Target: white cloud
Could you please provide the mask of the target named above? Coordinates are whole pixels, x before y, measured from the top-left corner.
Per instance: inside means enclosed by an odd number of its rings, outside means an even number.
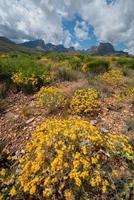
[[[16,39],[16,40],[20,39],[39,38],[43,39],[46,43],[50,42],[56,44],[62,43],[67,40],[69,40],[70,36],[64,32],[62,22],[62,18],[60,14],[56,12],[56,4],[52,3],[51,5],[49,0],[43,0],[45,1],[40,0],[36,1],[32,0],[26,1],[28,0],[22,0],[18,1],[12,0],[0,0],[0,30],[0,34],[1,34],[5,33],[5,37],[6,35],[12,39]],[[13,33],[18,31],[18,35]],[[2,27],[4,27],[4,32],[2,28]],[[10,28],[10,32],[9,34],[9,30]]]
[[[89,38],[88,31],[88,26],[86,22],[84,21],[81,22],[77,21],[76,20],[76,24],[74,28],[75,34],[78,39],[85,40]]]
[[[69,32],[64,30],[62,22],[64,18],[70,19],[77,14],[82,18],[84,24],[80,26],[77,21],[75,28],[75,32],[76,36],[80,39],[84,39],[88,37],[87,24],[93,25],[94,29],[94,33],[97,37],[99,41],[107,41],[111,42],[115,44],[122,42],[126,44],[128,49],[130,53],[134,53],[134,1],[132,0],[114,0],[114,2],[107,6],[106,0],[76,0],[78,1],[70,0],[6,0],[0,0],[0,35],[4,35],[12,39],[19,40],[40,38],[44,39],[46,43],[51,42],[55,44],[64,44],[68,46],[73,44],[72,37]]]
[[[79,49],[81,49],[81,46],[79,42],[75,42],[73,46],[74,46],[74,48],[78,50]]]
[[[92,0],[83,5],[85,5],[86,6],[81,6],[79,10],[79,13],[82,18],[92,24],[94,28],[94,32],[97,37],[99,41],[107,41],[111,42],[115,44],[123,42],[127,45],[129,52],[134,53],[134,42],[133,44],[134,38],[134,1],[130,0],[115,0],[113,4],[107,5],[106,1],[102,0]]]

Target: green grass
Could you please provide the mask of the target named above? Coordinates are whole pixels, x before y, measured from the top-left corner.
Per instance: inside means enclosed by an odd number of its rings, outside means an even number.
[[[123,66],[128,67],[126,68],[133,69],[134,71],[134,58],[131,58],[121,57],[117,59],[117,64],[122,67]]]
[[[87,69],[90,73],[97,74],[103,73],[109,69],[109,65],[110,65],[109,61],[100,59],[95,59],[91,61],[86,64],[87,65]]]

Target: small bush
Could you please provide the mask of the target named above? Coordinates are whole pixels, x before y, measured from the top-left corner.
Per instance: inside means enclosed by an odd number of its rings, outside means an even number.
[[[134,131],[134,119],[128,119],[124,122],[126,122],[128,132],[129,131]]]
[[[20,112],[23,117],[29,117],[33,115],[34,115],[34,108],[32,106],[24,105],[23,107],[22,105]]]
[[[79,77],[79,72],[68,67],[61,67],[60,69],[59,67],[57,74],[57,78],[58,78],[62,81],[73,81],[78,79]]]
[[[84,64],[82,68],[83,73],[84,72],[88,72],[91,73],[98,74],[106,72],[109,68],[109,62],[105,60],[97,59],[95,60],[94,60]]]
[[[80,90],[76,90],[76,91],[72,97],[72,99],[70,105],[71,111],[75,114],[87,114],[93,111],[98,109],[99,107],[98,94],[96,90],[94,89],[78,89]]]
[[[112,190],[112,195],[117,192],[116,181],[121,175],[120,167],[124,167],[126,173],[128,169],[128,161],[130,162],[133,158],[133,151],[131,146],[129,145],[127,137],[123,135],[109,133],[103,134],[88,122],[78,119],[59,120],[55,119],[49,119],[37,128],[36,132],[33,136],[31,142],[26,145],[26,154],[19,160],[21,172],[19,172],[20,190],[32,197],[38,197],[40,199],[44,198],[47,199],[64,199],[69,200],[76,199],[88,199],[92,196],[99,194],[99,197],[105,197],[107,199],[108,190]]]
[[[35,96],[37,100],[37,104],[39,107],[43,107],[44,108],[49,112],[54,112],[60,109],[65,107],[67,103],[67,100],[65,96],[60,92],[58,88],[52,87],[42,87],[40,90]]]
[[[69,62],[71,66],[71,68],[76,70],[80,68],[81,64],[81,58],[77,56],[72,57],[69,61]]]
[[[98,76],[97,79],[100,80],[100,81],[105,83],[111,86],[125,86],[126,80],[124,76],[122,71],[118,69],[111,69],[110,71],[106,72],[103,74]]]
[[[121,67],[124,66],[130,69],[134,69],[134,59],[132,58],[128,58],[122,57],[124,58],[118,58],[117,60],[117,64],[121,66]]]

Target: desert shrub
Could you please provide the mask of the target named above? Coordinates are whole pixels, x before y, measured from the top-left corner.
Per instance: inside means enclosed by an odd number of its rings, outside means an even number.
[[[78,91],[77,89],[72,97],[70,105],[71,111],[75,114],[87,114],[98,109],[99,108],[98,93],[95,89],[79,89]]]
[[[83,61],[85,63],[87,63],[95,60],[97,58],[94,56],[88,55],[84,54],[86,55],[82,55],[84,56]]]
[[[66,54],[59,53],[61,54],[57,53],[58,54],[54,53],[50,53],[46,55],[47,58],[52,60],[53,61],[64,61],[68,59],[70,57]]]
[[[84,72],[90,72],[91,73],[98,74],[106,72],[109,68],[109,61],[99,59],[95,59],[92,61],[88,62],[83,65],[82,70]]]
[[[34,74],[31,74],[30,78],[29,76],[27,76],[21,72],[16,72],[18,73],[13,74],[12,78],[13,82],[19,84],[17,85],[21,84],[19,85],[24,84],[25,85],[29,84],[34,86],[35,85],[36,85],[38,80],[37,79]]]
[[[57,72],[57,78],[61,80],[62,81],[73,81],[78,79],[79,77],[79,72],[75,70],[70,68],[71,67],[60,67]]]
[[[43,71],[41,72],[43,73],[39,73],[34,71],[30,73],[27,71],[19,71],[13,74],[11,78],[13,82],[14,83],[21,88],[22,91],[27,92],[31,92],[36,91],[37,86],[38,87],[41,87],[43,85],[48,84],[53,81],[55,80],[56,74],[55,72],[50,70],[51,69],[47,69]]]
[[[128,131],[133,131],[134,129],[134,119],[128,118],[130,119],[125,120],[125,121],[127,128]]]
[[[127,77],[130,77],[130,79],[133,73],[134,73],[133,70],[125,66],[123,66],[122,69],[123,75]]]
[[[47,199],[64,199],[69,200],[76,199],[90,199],[91,196],[96,196],[97,193],[99,197],[104,197],[108,200],[107,195],[110,189],[112,192],[112,197],[117,191],[116,181],[122,176],[120,167],[124,167],[125,173],[127,173],[129,162],[132,162],[133,156],[133,148],[129,145],[127,137],[123,135],[109,133],[103,134],[88,122],[78,119],[56,120],[58,119],[47,119],[42,125],[38,127],[35,133],[32,137],[32,141],[26,145],[26,154],[19,159],[20,164],[19,179],[21,185],[20,190],[32,197],[40,199],[44,198]]]
[[[51,83],[57,78],[57,73],[55,71],[49,70],[45,72],[41,75],[40,74],[40,78],[43,82],[43,85]]]
[[[32,73],[29,77],[29,75],[22,72],[16,72],[18,73],[14,73],[12,76],[12,79],[13,83],[17,84],[23,92],[27,92],[30,93],[34,91],[34,89],[36,86],[38,82],[38,78],[33,74]]]
[[[128,58],[122,57],[124,58],[118,58],[117,60],[117,64],[122,67],[123,66],[125,66],[130,69],[134,69],[134,59],[132,58]]]
[[[65,95],[62,94],[58,88],[52,87],[42,87],[39,92],[37,92],[35,96],[37,100],[37,104],[39,107],[43,107],[49,112],[53,112],[65,107],[67,103],[67,99],[66,99]]]
[[[6,96],[8,89],[8,87],[6,83],[1,83],[0,86],[0,98],[4,98]]]
[[[14,161],[13,156],[9,154],[9,152],[4,151],[4,145],[2,144],[0,144],[0,199],[3,200],[10,199],[14,199],[14,196],[16,196],[19,183],[18,181],[17,183],[17,178],[15,176],[15,168],[13,168],[14,164]],[[21,196],[19,195],[19,199],[22,199]]]
[[[92,74],[89,73],[88,76],[88,82],[89,86],[96,89],[99,93],[102,98],[106,97],[111,96],[111,95],[113,92],[113,90],[108,86],[110,85],[105,84],[97,79],[97,77]]]
[[[45,65],[45,66],[37,62],[37,58],[33,56],[19,55],[16,57],[12,57],[1,59],[0,60],[0,78],[4,80],[12,80],[18,87],[24,91],[34,91],[37,85],[39,85],[41,86],[50,82],[54,79],[54,73],[52,69],[51,71],[51,66],[47,65]]]
[[[71,65],[72,69],[79,69],[81,65],[81,58],[77,56],[72,57],[69,61],[70,65]]]
[[[20,109],[20,113],[23,117],[27,117],[27,118],[33,115],[34,115],[34,107],[29,105],[24,105],[23,106],[22,105]]]
[[[97,79],[100,80],[100,81],[112,86],[124,86],[126,81],[125,76],[124,78],[123,72],[119,69],[111,69],[110,71],[106,72],[103,74],[98,76]]]

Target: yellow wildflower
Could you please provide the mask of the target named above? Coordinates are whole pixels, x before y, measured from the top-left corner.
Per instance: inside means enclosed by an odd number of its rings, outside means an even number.
[[[10,189],[10,194],[11,196],[15,196],[17,193],[16,189],[14,188],[16,187],[12,187],[11,191]]]
[[[67,190],[69,191],[65,191],[64,194],[66,200],[71,200],[72,199],[72,195],[71,191]]]

